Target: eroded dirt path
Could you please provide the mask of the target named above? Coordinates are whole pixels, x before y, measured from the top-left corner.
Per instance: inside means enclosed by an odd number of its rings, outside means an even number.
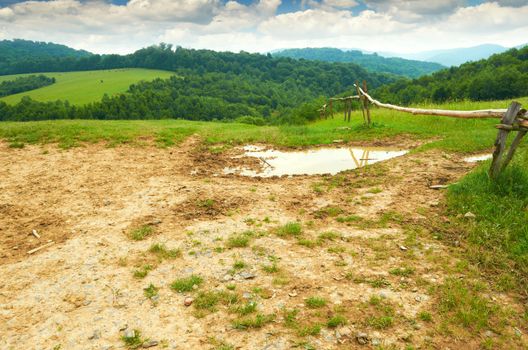
[[[445,267],[455,259],[449,248],[435,239],[418,227],[436,213],[443,192],[429,189],[429,185],[454,182],[472,167],[455,156],[436,151],[413,154],[335,176],[310,176],[262,180],[231,176],[215,176],[229,160],[229,154],[212,155],[205,153],[193,137],[180,146],[168,149],[90,146],[63,151],[51,145],[14,150],[0,144],[0,349],[107,349],[124,347],[121,337],[126,328],[140,330],[143,338],[158,341],[157,348],[182,349],[220,349],[223,343],[242,349],[277,349],[302,348],[331,349],[384,346],[434,348],[478,348],[479,338],[450,337],[440,333],[435,318],[435,298],[429,289],[445,280]],[[221,300],[211,309],[196,307],[200,292],[237,294],[237,305],[225,305]],[[174,280],[192,275],[202,276],[203,283],[190,292],[179,293],[169,287]],[[155,259],[148,250],[156,242],[181,251],[182,255],[173,259]],[[259,313],[265,321],[261,328],[235,329],[234,323]],[[145,224],[154,232],[141,242],[129,239],[130,231]],[[301,222],[302,233],[277,234],[280,227],[289,222]],[[229,240],[249,230],[247,247],[235,247]],[[244,317],[235,307],[254,301],[257,310]],[[306,305],[307,298],[323,298],[327,304],[313,309]],[[143,292],[150,283],[160,289],[153,302]],[[324,326],[336,314],[346,318],[346,325]],[[30,256],[26,252],[51,240],[56,243]],[[141,279],[133,274],[148,263],[153,268]],[[517,306],[506,296],[494,295],[496,302]],[[189,308],[183,304],[186,297],[196,298]],[[431,323],[418,315],[433,314]],[[357,336],[365,333],[365,345]],[[30,235],[36,229],[41,238]],[[511,346],[521,345],[522,337]]]

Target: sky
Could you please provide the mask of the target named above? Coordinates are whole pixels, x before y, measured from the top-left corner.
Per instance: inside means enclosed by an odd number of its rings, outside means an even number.
[[[143,47],[163,42],[188,48],[203,48],[222,51],[266,52],[283,48],[317,47],[359,48],[366,51],[407,53],[427,50],[474,46],[491,42],[508,47],[528,43],[528,0],[281,0],[70,0],[32,1],[0,0],[0,40],[18,38],[59,43],[97,53],[129,53]]]

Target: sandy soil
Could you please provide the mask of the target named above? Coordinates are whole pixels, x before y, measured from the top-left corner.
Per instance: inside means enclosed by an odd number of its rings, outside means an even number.
[[[436,240],[428,233],[414,238],[419,242],[410,246],[408,226],[391,221],[384,225],[353,225],[338,222],[324,208],[340,207],[344,216],[353,214],[376,223],[383,214],[398,212],[407,224],[424,223],[437,212],[443,192],[429,189],[429,185],[455,182],[474,165],[462,162],[460,157],[436,151],[407,155],[363,169],[342,173],[337,176],[304,176],[288,178],[258,179],[219,175],[226,165],[254,164],[252,160],[231,160],[237,149],[215,155],[205,152],[197,138],[191,138],[182,145],[170,149],[90,146],[63,151],[54,146],[32,146],[17,150],[0,143],[0,335],[0,349],[100,349],[125,348],[121,338],[124,328],[141,330],[143,337],[158,341],[157,348],[180,349],[212,349],[223,341],[241,349],[288,349],[308,343],[318,349],[374,348],[375,343],[403,348],[408,344],[423,348],[478,348],[479,337],[448,337],[439,333],[435,322],[411,322],[421,310],[435,314],[435,299],[427,289],[445,279],[444,266],[455,259],[452,249]],[[226,289],[231,283],[240,297],[257,301],[259,313],[276,315],[275,320],[259,329],[237,330],[231,326],[238,316],[222,305],[207,315],[198,315],[194,306],[186,307],[183,299],[202,290]],[[337,308],[348,318],[348,324],[334,329],[323,327],[320,335],[304,336],[284,325],[283,308],[298,308],[301,322],[326,319]],[[278,236],[272,233],[277,226],[297,220],[303,223],[303,237],[309,238],[328,231],[338,232],[342,238],[309,248],[298,244],[296,239]],[[133,271],[143,262],[152,260],[147,251],[152,244],[160,242],[182,251],[182,257],[155,263],[155,267],[144,279],[134,278]],[[378,295],[395,309],[395,325],[385,329],[376,329],[364,322],[373,311],[367,302],[372,295]],[[204,284],[195,292],[179,293],[170,289],[172,281],[192,274],[204,276]],[[260,232],[246,248],[225,248],[228,236],[248,230]],[[141,225],[151,225],[155,233],[141,241],[130,240],[128,232]],[[329,301],[324,308],[314,311],[305,306],[304,299],[317,295]],[[247,279],[238,272],[229,277],[234,260],[243,260],[247,266],[244,271],[256,275]],[[159,300],[155,303],[145,297],[143,289],[151,283],[159,287]],[[416,270],[413,276],[393,276],[389,270],[411,264]],[[270,263],[270,256],[274,256],[281,271],[274,274],[263,271],[262,266]],[[50,241],[55,243],[33,255],[26,252]],[[493,295],[495,301],[516,306],[507,296]],[[358,344],[357,332],[368,334],[368,345]],[[40,240],[33,236],[32,229],[40,234]],[[376,287],[370,281],[385,281]]]

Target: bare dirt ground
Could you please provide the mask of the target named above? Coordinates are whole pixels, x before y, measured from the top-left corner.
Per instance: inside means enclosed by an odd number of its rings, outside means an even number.
[[[304,176],[287,178],[259,179],[219,175],[223,167],[233,164],[234,149],[215,156],[206,152],[196,138],[190,138],[182,145],[168,149],[123,147],[107,148],[98,144],[63,151],[54,146],[31,146],[16,151],[0,143],[0,337],[0,349],[109,349],[126,347],[121,338],[126,330],[139,329],[143,338],[157,341],[157,348],[180,349],[229,349],[228,343],[239,349],[341,349],[409,346],[439,349],[478,348],[484,335],[474,334],[447,335],[438,331],[436,296],[430,288],[441,283],[456,259],[455,248],[434,239],[434,233],[413,229],[438,214],[443,192],[429,189],[429,185],[454,182],[472,168],[457,156],[435,151],[412,154],[334,176]],[[242,317],[236,307],[219,301],[216,306],[200,308],[200,293],[218,291],[236,294],[241,304],[254,301],[257,311]],[[179,293],[169,287],[174,280],[199,274],[204,282],[188,292]],[[171,259],[156,259],[148,249],[156,242],[181,251],[181,256]],[[297,237],[277,234],[277,228],[294,220],[302,224],[302,231]],[[248,329],[235,329],[236,321],[254,317],[257,312],[265,322]],[[131,230],[147,225],[153,233],[140,242],[129,238]],[[496,303],[518,309],[519,305],[504,294],[489,295]],[[234,247],[229,238],[249,230],[247,247]],[[325,326],[329,318],[341,314],[348,322],[334,328]],[[149,300],[143,291],[150,283],[159,288],[159,295]],[[305,304],[308,298],[316,296],[327,302],[312,309]],[[522,348],[526,331],[522,335],[508,343],[508,348]],[[133,274],[147,262],[152,267],[143,278]],[[28,251],[51,241],[55,244],[29,256]],[[388,272],[411,266],[413,272],[397,274]],[[195,298],[193,305],[184,306],[185,297]],[[389,313],[392,323],[383,325],[383,316]],[[432,321],[417,315],[431,313]],[[30,233],[37,229],[40,240]]]

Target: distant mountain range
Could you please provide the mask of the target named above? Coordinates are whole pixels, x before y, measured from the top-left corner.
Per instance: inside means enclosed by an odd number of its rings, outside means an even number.
[[[409,53],[387,52],[375,52],[363,50],[356,48],[339,49],[335,48],[326,48],[314,49],[310,48],[300,49],[283,49],[271,51],[270,54],[297,58],[314,59],[327,61],[346,62],[353,62],[363,66],[364,68],[376,70],[380,68],[385,69],[382,71],[413,77],[434,72],[439,69],[430,63],[435,63],[447,67],[454,66],[458,66],[464,63],[488,58],[492,55],[504,52],[512,48],[494,44],[483,44],[471,47],[424,51]],[[405,65],[409,63],[416,65],[416,61],[428,63],[424,66],[419,66],[416,68],[419,73],[413,72],[407,72],[397,68],[393,68],[394,63],[402,63]],[[405,59],[402,61],[384,61],[372,56],[391,59]],[[528,45],[528,43],[513,47],[519,49]],[[411,62],[407,62],[404,60],[411,60]],[[357,54],[362,53],[363,57]],[[319,52],[312,51],[317,49]],[[372,63],[368,62],[370,59]]]
[[[493,44],[484,44],[476,46],[463,48],[458,48],[439,50],[424,51],[408,54],[402,53],[380,52],[379,54],[385,57],[399,57],[409,59],[424,61],[435,62],[447,66],[457,66],[470,61],[475,61],[487,58],[494,54],[501,53],[507,51],[509,48],[499,45]]]
[[[286,49],[273,52],[273,56],[280,57],[288,57],[296,59],[319,60],[317,61],[355,63],[364,68],[373,72],[384,73],[389,73],[414,78],[432,73],[445,68],[443,65],[431,62],[425,62],[421,60],[413,60],[396,57],[387,58],[374,53],[364,53],[358,50],[343,50],[335,48],[303,48],[301,49]]]

